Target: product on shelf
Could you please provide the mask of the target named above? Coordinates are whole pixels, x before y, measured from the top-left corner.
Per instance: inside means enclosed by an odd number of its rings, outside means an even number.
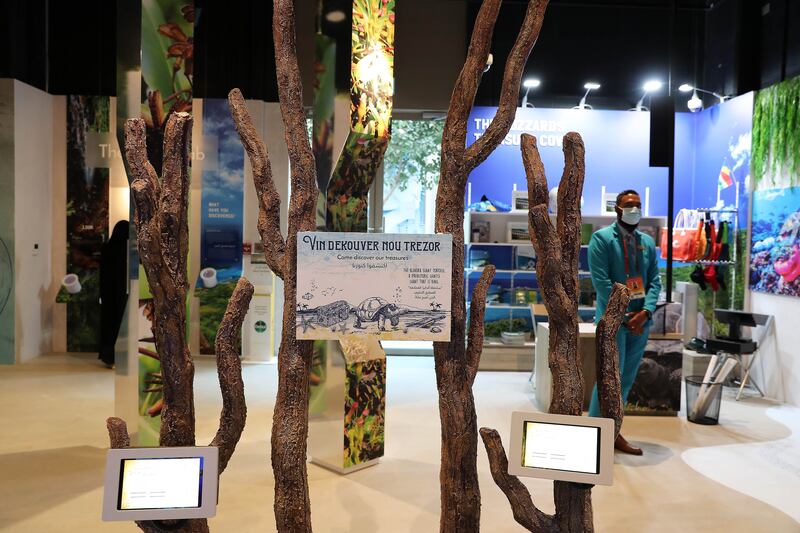
[[[529,227],[527,222],[507,222],[507,242],[514,243],[522,242],[529,243],[530,239]]]

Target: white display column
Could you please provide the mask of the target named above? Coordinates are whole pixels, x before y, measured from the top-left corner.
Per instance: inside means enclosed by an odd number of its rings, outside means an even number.
[[[255,290],[243,328],[242,343],[242,355],[245,360],[261,362],[273,361],[277,355],[281,338],[283,307],[283,282],[271,272],[265,264],[259,262],[258,253],[243,257],[244,275],[253,283]],[[284,127],[278,103],[248,100],[247,105],[256,129],[264,140],[270,159],[273,181],[281,199],[280,211],[281,231],[285,236],[288,228],[289,180],[289,158],[284,135]],[[245,158],[244,198],[244,218],[243,239],[245,243],[251,243],[256,253],[256,243],[261,243],[261,237],[258,231],[258,198],[255,190],[250,160]]]

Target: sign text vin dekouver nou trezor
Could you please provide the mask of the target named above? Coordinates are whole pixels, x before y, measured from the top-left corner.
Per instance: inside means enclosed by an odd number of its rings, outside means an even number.
[[[381,234],[353,233],[300,232],[297,238],[297,339],[336,339],[346,335],[374,335],[385,340],[420,340],[449,341],[452,264],[452,237],[447,235]]]

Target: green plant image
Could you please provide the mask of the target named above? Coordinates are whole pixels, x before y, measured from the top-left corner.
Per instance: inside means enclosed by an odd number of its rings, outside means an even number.
[[[378,138],[350,132],[328,187],[327,197],[328,201],[327,226],[330,231],[367,231],[367,200],[370,187],[380,165],[389,142],[389,138]]]
[[[384,442],[386,375],[386,359],[375,359],[363,362],[348,363],[346,366],[344,420],[344,468],[352,467],[383,456]]]
[[[384,162],[384,205],[388,202],[396,191],[405,191],[411,182],[418,182],[423,189],[435,189],[438,184],[441,159],[441,139],[443,133],[444,121],[438,120],[393,120],[392,141],[386,152]]]
[[[326,401],[325,388],[327,377],[327,340],[315,340],[309,377],[309,413],[311,416],[324,413],[326,406]]]
[[[147,124],[147,138],[148,158],[154,166],[157,174],[161,175],[163,132],[169,114],[179,112],[192,112],[193,78],[193,37],[195,10],[192,2],[171,0],[142,0],[141,41],[142,92],[145,98],[140,107],[140,114]]]
[[[393,65],[394,67],[395,0],[354,0],[353,7],[351,85],[351,131],[379,137],[389,136],[394,88]]]
[[[199,352],[204,355],[214,355],[216,335],[227,308],[228,302],[234,290],[238,280],[233,280],[221,283],[212,288],[195,288],[195,293],[200,303],[199,312],[200,336]],[[239,339],[238,346],[241,354],[241,339]]]
[[[527,320],[520,318],[515,318],[511,319],[503,319],[487,322],[484,323],[484,335],[487,337],[501,337],[502,332],[515,332],[532,331]]]
[[[753,125],[752,166],[755,185],[758,185],[766,176],[770,176],[772,184],[777,184],[779,176],[783,174],[789,178],[791,185],[797,185],[800,174],[800,76],[761,90],[756,95],[754,106]]]
[[[101,249],[108,233],[109,169],[88,167],[87,152],[97,148],[87,145],[87,133],[105,133],[109,131],[109,98],[101,96],[83,96],[69,95],[67,99],[67,245],[66,272],[77,275],[81,285],[81,291],[74,295],[68,295],[62,290],[55,301],[67,303],[67,350],[75,352],[92,352],[98,350],[100,338],[100,294],[99,273]]]
[[[161,419],[160,415],[163,402],[163,390],[158,382],[161,375],[161,366],[159,360],[146,355],[140,354],[139,359],[138,387],[140,392],[139,397],[139,417],[140,415],[138,445],[155,445],[159,442],[160,426]]]

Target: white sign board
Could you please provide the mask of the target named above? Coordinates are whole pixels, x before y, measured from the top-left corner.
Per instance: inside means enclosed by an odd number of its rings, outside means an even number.
[[[298,339],[338,339],[345,335],[374,335],[384,340],[420,340],[449,341],[452,267],[452,235],[377,234],[353,233],[303,232],[298,234],[297,253],[298,268],[296,333]]]
[[[512,416],[512,426],[508,473],[514,475],[592,484],[611,485],[613,481],[613,455],[614,423],[612,419],[548,414],[537,412],[515,412]]]

